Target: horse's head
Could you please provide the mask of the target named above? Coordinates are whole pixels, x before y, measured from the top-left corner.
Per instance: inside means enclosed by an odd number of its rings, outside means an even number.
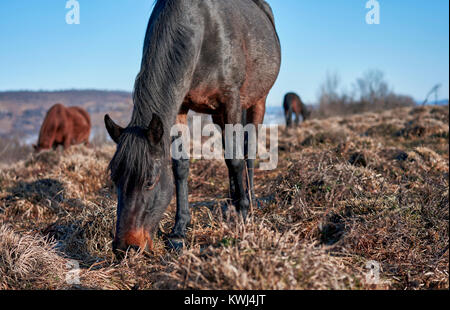
[[[41,153],[42,152],[47,151],[52,149],[53,148],[49,146],[44,143],[38,142],[38,144],[34,144],[32,145],[34,153],[37,154]]]
[[[32,145],[34,151],[36,154],[40,152],[42,150],[40,146],[35,144]]]
[[[302,118],[303,116],[303,121],[305,121],[309,119],[311,115],[311,112],[309,108],[307,108],[303,103],[302,111],[303,109]]]
[[[116,232],[113,244],[113,252],[125,251],[129,248],[138,248],[142,250],[151,250],[153,245],[151,236],[155,231],[164,212],[169,204],[172,197],[173,187],[172,177],[166,159],[162,142],[164,131],[163,125],[159,117],[154,115],[149,126],[145,128],[141,127],[133,127],[123,128],[115,124],[107,114],[105,121],[106,128],[113,141],[117,143],[117,150],[109,166],[111,177],[117,188],[118,198]]]

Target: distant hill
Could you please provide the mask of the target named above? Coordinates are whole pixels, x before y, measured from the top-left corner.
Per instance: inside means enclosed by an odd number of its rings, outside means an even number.
[[[440,100],[436,102],[432,100],[427,103],[427,105],[433,105],[444,106],[449,104],[449,100],[447,99],[442,99],[444,100]],[[422,105],[424,103],[422,102],[418,102],[418,105]]]
[[[67,106],[80,106],[87,110],[91,116],[94,128],[98,128],[103,125],[103,118],[104,114],[109,113],[116,120],[120,123],[124,124],[129,120],[132,109],[132,96],[131,92],[115,91],[87,90],[65,90],[63,91],[22,91],[0,92],[0,136],[14,135],[29,136],[37,136],[39,132],[40,127],[48,109],[56,103],[61,103]]]
[[[116,121],[122,125],[126,125],[130,119],[132,108],[132,96],[131,92],[117,91],[87,90],[64,90],[60,91],[18,91],[0,92],[0,137],[19,136],[29,142],[34,140],[38,136],[40,127],[48,109],[53,105],[57,103],[61,103],[67,106],[79,106],[85,108],[91,116],[93,125],[95,131],[104,129],[103,118],[106,113],[110,114]],[[284,124],[284,112],[281,106],[269,107],[268,105],[265,120],[265,124]],[[448,100],[440,100],[437,105],[448,105]],[[430,101],[429,104],[434,105],[435,101]],[[317,106],[310,106],[313,111]],[[422,105],[423,102],[417,102],[417,105]]]

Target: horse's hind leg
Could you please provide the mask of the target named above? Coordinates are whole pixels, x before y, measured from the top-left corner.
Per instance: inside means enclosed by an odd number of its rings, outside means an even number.
[[[264,99],[251,108],[247,112],[247,124],[254,124],[256,131],[258,135],[259,125],[263,124],[265,112],[265,104],[266,100]],[[254,178],[255,162],[255,158],[248,158],[248,154],[247,156],[248,181],[249,184],[251,197],[253,204],[257,201],[254,192]],[[255,137],[254,143],[256,144],[253,146],[257,148],[257,137]]]
[[[245,178],[247,181],[248,190],[251,200],[254,200],[253,184],[254,168],[254,160],[255,160],[254,156],[257,152],[253,152],[250,155],[250,148],[254,148],[256,146],[254,138],[257,138],[248,136],[256,134],[256,130],[252,132],[245,131],[244,136],[244,153],[247,167]],[[249,123],[247,120],[247,109],[243,113],[243,118],[242,122],[245,127]],[[251,151],[256,151],[255,149]]]
[[[255,202],[254,187],[254,181],[253,183],[254,176],[254,169],[257,150],[257,127],[253,128],[247,128],[244,134],[244,152],[246,163],[246,168],[244,178],[245,178],[249,196],[251,202]],[[245,126],[249,125],[253,125],[253,123],[248,121],[247,116],[248,110],[244,111],[243,124]]]
[[[222,142],[223,148],[225,151],[226,146],[225,135],[225,122],[223,116],[219,114],[214,114],[216,115],[212,115],[213,122],[217,125],[222,129]],[[235,183],[233,178],[231,176],[229,179],[229,191],[230,197],[233,201],[234,200],[236,195]],[[230,174],[230,169],[229,171],[229,175],[232,175]]]
[[[237,211],[241,213],[244,219],[247,217],[250,204],[245,190],[244,179],[245,164],[245,160],[241,159],[226,159],[226,162],[228,169],[230,177],[233,181],[235,186],[235,193],[233,198],[233,203],[236,207]]]
[[[299,113],[295,113],[295,123],[296,127],[299,127],[300,123]]]
[[[245,163],[245,159],[237,157],[237,144],[233,149],[232,158],[226,158],[226,163],[228,168],[230,180],[230,184],[234,184],[234,194],[232,197],[233,203],[236,207],[237,211],[241,213],[244,219],[247,217],[250,204],[245,190],[246,186],[244,182],[244,174],[246,165]],[[224,116],[225,124],[234,125],[242,123],[242,108],[240,104],[239,93],[237,92],[230,102],[229,101]],[[233,137],[227,137],[229,140],[234,141]]]

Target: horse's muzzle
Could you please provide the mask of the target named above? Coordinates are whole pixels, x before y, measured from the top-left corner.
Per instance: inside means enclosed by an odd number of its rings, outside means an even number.
[[[113,252],[117,255],[122,252],[126,252],[129,250],[134,250],[142,252],[148,252],[152,251],[153,247],[153,242],[151,238],[149,233],[143,227],[138,229],[133,229],[123,234],[116,235],[116,236],[113,242]]]

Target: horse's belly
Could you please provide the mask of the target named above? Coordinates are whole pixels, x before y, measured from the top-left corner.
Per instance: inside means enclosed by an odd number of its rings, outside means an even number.
[[[192,110],[199,113],[214,114],[221,110],[220,90],[206,87],[200,87],[191,90],[186,97],[183,104],[187,109]]]

